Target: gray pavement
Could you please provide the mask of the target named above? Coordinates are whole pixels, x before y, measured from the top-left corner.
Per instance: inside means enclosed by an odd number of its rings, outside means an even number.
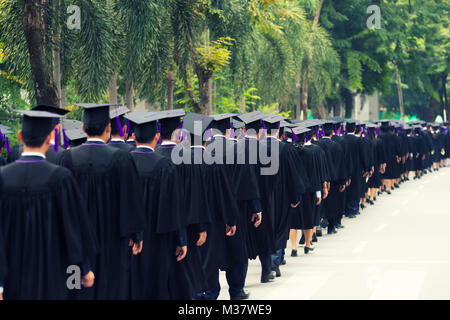
[[[338,231],[338,234],[320,237],[314,252],[307,255],[303,255],[303,248],[299,247],[299,256],[295,258],[290,257],[291,248],[289,243],[286,252],[287,264],[281,268],[282,277],[269,284],[259,283],[261,270],[259,260],[250,262],[246,285],[251,294],[251,299],[295,300],[312,299],[365,299],[450,299],[450,168],[445,168],[436,173],[426,175],[420,180],[413,180],[403,184],[390,195],[383,194],[374,205],[367,208],[355,219],[344,219],[343,224],[345,228]],[[219,299],[229,299],[227,282],[222,271],[220,277],[222,289]]]

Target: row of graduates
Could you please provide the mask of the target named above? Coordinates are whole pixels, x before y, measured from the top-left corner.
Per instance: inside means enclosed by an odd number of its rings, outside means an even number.
[[[57,138],[58,120],[65,112],[48,106],[37,106],[32,112],[25,113],[21,138],[24,142],[20,158],[1,170],[0,230],[5,256],[1,259],[6,299],[216,299],[220,293],[219,270],[226,270],[230,299],[245,299],[249,294],[243,290],[249,259],[261,259],[261,283],[273,281],[273,268],[279,276],[288,237],[296,238],[295,230],[303,230],[306,254],[313,249],[312,244],[316,229],[323,218],[327,219],[330,234],[341,226],[342,214],[354,218],[366,188],[380,188],[382,179],[398,178],[396,174],[390,175],[390,159],[395,157],[395,164],[403,154],[384,124],[380,135],[372,125],[337,119],[301,122],[285,121],[277,115],[266,116],[260,113],[206,117],[194,114],[185,115],[181,110],[156,113],[141,112],[126,114],[129,110],[108,105],[85,104],[84,130],[86,138],[81,131],[70,140],[77,144],[87,138],[85,144],[64,151],[48,148],[45,159],[30,150],[39,149],[35,140],[40,132],[41,150],[47,148]],[[85,288],[75,292],[67,289],[65,268],[71,264],[82,266]],[[264,150],[271,160],[279,162],[278,170],[267,175],[261,173],[271,165],[261,159],[259,150]],[[126,131],[131,131],[136,146],[123,140]],[[219,163],[207,164],[204,159],[209,157],[223,157]],[[176,159],[192,159],[189,163],[174,163]]]

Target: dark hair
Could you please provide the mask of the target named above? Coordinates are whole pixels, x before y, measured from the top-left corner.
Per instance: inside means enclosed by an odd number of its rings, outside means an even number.
[[[347,123],[346,125],[346,129],[348,133],[354,133],[356,129],[356,125],[352,123]]]
[[[325,129],[324,127],[325,136],[327,136],[327,137],[331,135],[333,133],[334,129],[333,128]]]
[[[119,133],[119,129],[117,125],[117,121],[116,118],[113,118],[110,123],[111,123],[111,135],[118,135]],[[124,116],[119,116],[119,121],[122,128],[124,127],[126,123],[126,118],[125,120]]]
[[[151,137],[153,138],[140,138],[136,137],[136,141],[141,144],[147,144],[151,143],[154,139],[155,136]]]
[[[109,123],[109,122],[102,125],[99,124],[91,125],[84,124],[84,128],[87,135],[92,137],[95,136],[102,136],[105,131]]]
[[[25,145],[26,146],[30,148],[38,148],[42,147],[44,143],[48,136],[35,137],[31,137],[27,135],[28,134],[22,132],[22,138]]]
[[[169,132],[164,132],[164,135],[163,132],[161,132],[161,139],[164,140],[172,140],[172,136],[174,132],[168,133]]]

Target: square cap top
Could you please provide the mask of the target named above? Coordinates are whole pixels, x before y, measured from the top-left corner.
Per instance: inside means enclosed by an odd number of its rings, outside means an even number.
[[[87,135],[80,129],[69,129],[71,130],[66,130],[66,135],[69,140],[69,141],[73,141],[81,139],[83,139],[87,138]]]
[[[92,109],[108,107],[115,106],[115,107],[119,105],[115,104],[109,103],[78,103],[76,105],[85,109]]]
[[[264,116],[262,120],[269,123],[274,124],[278,122],[280,122],[286,119],[286,118],[280,115],[274,114],[272,115],[268,115]]]
[[[249,113],[240,115],[238,117],[245,125],[250,124],[257,121],[261,120],[264,118],[264,114],[263,113],[259,111]]]
[[[115,118],[126,114],[130,112],[130,111],[131,110],[124,106],[120,107],[114,107],[110,109],[110,119],[114,119]]]
[[[184,119],[183,128],[192,134],[199,136],[203,136],[204,132],[206,131],[213,120],[212,117],[194,113],[189,113]]]
[[[234,119],[232,119],[232,125],[234,129],[240,129],[244,127],[245,127],[245,126],[244,122]]]
[[[134,112],[126,114],[124,118],[138,125],[157,121],[164,118],[164,114],[161,112],[148,112],[137,111],[139,112]]]
[[[311,129],[307,127],[294,127],[296,128],[292,128],[292,130],[294,133],[294,134],[298,135],[312,131],[311,130]]]
[[[37,111],[43,111],[56,114],[63,116],[70,112],[68,110],[60,108],[47,105],[39,105],[34,107],[30,110]]]
[[[62,125],[64,129],[68,130],[75,129],[81,129],[83,124],[81,121],[70,119],[63,119],[62,121]]]
[[[16,112],[25,116],[32,118],[50,118],[54,119],[58,118],[62,118],[64,116],[57,114],[44,111],[23,110],[14,110],[14,112]]]
[[[232,117],[236,115],[234,114],[220,114],[216,115],[211,115],[211,117],[213,120],[214,121],[220,121],[232,118]]]
[[[161,113],[162,118],[160,119],[177,118],[184,117],[186,114],[184,109],[177,109],[173,110],[169,110],[163,111]]]

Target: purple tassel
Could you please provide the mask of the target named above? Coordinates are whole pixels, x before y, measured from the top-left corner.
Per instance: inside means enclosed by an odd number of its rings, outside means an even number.
[[[127,135],[131,134],[130,133],[130,122],[127,118]]]
[[[117,125],[120,137],[124,137],[125,135],[125,134],[121,125],[121,123],[119,117],[120,116],[116,116],[116,125]]]
[[[344,124],[342,122],[341,127],[341,134],[344,134],[345,132]]]
[[[325,132],[323,127],[322,130],[322,137],[325,137]]]
[[[161,134],[161,125],[159,121],[158,122],[158,133]],[[157,143],[159,145],[161,142],[161,135]]]
[[[65,128],[63,128],[63,134],[64,146],[66,150],[69,146],[69,142],[68,137],[67,137]]]
[[[178,140],[182,141],[184,137],[183,135],[183,131],[182,131],[183,129],[184,121],[181,122],[179,137],[178,136]]]
[[[310,141],[309,140],[309,133],[306,133],[306,142]]]
[[[58,128],[55,128],[55,140],[54,151],[57,152],[59,151],[59,135]]]
[[[10,149],[10,145],[9,138],[5,136],[5,146],[7,150],[7,152],[9,155],[11,151]]]
[[[338,126],[334,125],[334,132],[337,137],[338,134],[337,127]]]
[[[315,129],[316,134],[316,138],[319,138],[317,126]]]
[[[230,136],[233,140],[235,137],[235,133],[234,124],[232,121],[231,126],[231,132]]]
[[[294,142],[298,141],[299,140],[298,136],[294,133],[293,129],[291,127],[291,131],[293,136]]]
[[[210,133],[210,129],[207,129],[205,133],[205,141],[208,141],[210,138],[211,134]]]
[[[364,133],[365,139],[367,142],[367,133],[365,128],[364,127]]]

